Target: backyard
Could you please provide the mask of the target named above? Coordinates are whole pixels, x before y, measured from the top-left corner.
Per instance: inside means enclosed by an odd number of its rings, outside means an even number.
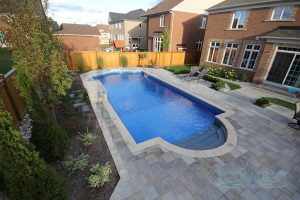
[[[1,74],[5,74],[12,68],[13,64],[11,52],[6,48],[0,48],[0,72]]]

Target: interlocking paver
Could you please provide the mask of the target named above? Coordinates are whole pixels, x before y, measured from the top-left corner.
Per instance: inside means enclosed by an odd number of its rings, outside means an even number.
[[[111,198],[116,200],[131,199],[196,199],[202,200],[219,199],[228,199],[232,200],[239,199],[275,199],[280,200],[299,199],[300,173],[300,136],[293,130],[287,127],[287,123],[291,121],[293,112],[277,106],[272,106],[267,109],[259,108],[253,104],[258,94],[267,95],[252,86],[245,85],[243,89],[231,92],[217,92],[200,83],[186,84],[163,70],[153,70],[153,73],[170,82],[227,108],[236,112],[228,118],[236,130],[238,138],[238,142],[233,152],[214,158],[194,158],[177,154],[163,147],[153,146],[138,155],[133,155],[102,103],[95,102],[97,98],[91,97],[91,102],[118,170],[121,178]],[[287,188],[281,188],[265,189],[262,184],[256,185],[252,188],[246,186],[238,188],[225,187],[218,184],[219,173],[220,169],[227,174],[231,173],[254,174],[259,171],[274,172],[281,170],[288,170]],[[99,84],[87,84],[92,88],[88,88],[89,96],[93,95],[90,91],[96,91]],[[82,77],[84,82],[88,82],[90,79]]]

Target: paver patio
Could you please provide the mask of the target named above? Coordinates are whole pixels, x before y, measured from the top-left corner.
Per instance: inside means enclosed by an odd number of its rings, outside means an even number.
[[[144,153],[133,156],[103,105],[96,96],[95,85],[89,83],[91,74],[100,72],[90,72],[82,75],[82,79],[91,99],[92,104],[121,178],[113,194],[111,199],[135,199],[139,200],[158,199],[183,200],[194,199],[281,199],[300,199],[300,133],[288,127],[287,123],[291,121],[294,112],[276,105],[263,109],[252,104],[257,96],[269,94],[277,96],[276,94],[257,89],[251,86],[246,86],[240,90],[229,92],[217,92],[200,83],[186,83],[170,73],[161,69],[150,69],[150,73],[167,81],[183,89],[200,95],[216,104],[228,108],[236,113],[227,118],[236,129],[238,140],[237,145],[233,151],[223,156],[212,158],[196,158],[180,155],[158,146],[149,147]],[[266,188],[262,185],[257,184],[233,188],[221,186],[218,173],[221,169],[225,173],[257,174],[264,171],[268,173],[283,171],[288,173],[285,187],[277,188]]]

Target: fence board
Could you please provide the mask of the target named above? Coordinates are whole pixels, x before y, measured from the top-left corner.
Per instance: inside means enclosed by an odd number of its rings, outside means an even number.
[[[80,52],[63,52],[63,56],[70,70],[79,70],[79,63],[82,62],[85,70],[93,70],[98,69],[97,58],[102,57],[104,64],[104,68],[118,67],[122,67],[121,58],[122,56],[126,57],[128,61],[128,67],[134,67],[154,65],[160,67],[182,65],[189,64],[198,65],[200,56],[199,52],[146,52],[146,58],[140,58],[140,54],[144,54],[141,52],[105,52],[85,51]]]

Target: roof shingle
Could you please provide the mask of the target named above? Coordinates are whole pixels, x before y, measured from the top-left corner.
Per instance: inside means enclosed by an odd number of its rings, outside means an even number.
[[[124,20],[139,20],[141,15],[142,15],[146,12],[142,9],[136,9],[138,10],[134,10],[124,14],[125,13],[121,13],[109,12],[109,23],[111,23]]]
[[[285,2],[283,3],[294,2],[298,2],[299,4],[299,0],[226,0],[222,2],[211,7],[206,10],[209,11],[215,11],[225,9],[227,9],[239,7],[249,6],[256,5],[254,6],[262,5],[266,5],[272,3],[278,3]]]
[[[55,33],[55,34],[64,35],[74,34],[75,35],[100,35],[99,32],[99,30],[97,28],[90,25],[84,24],[70,24],[64,23],[60,26],[62,26],[62,29],[56,32]]]
[[[148,10],[147,11],[147,12],[142,15],[144,16],[154,15],[157,14],[167,12],[171,10],[173,8],[185,0],[164,0],[152,8]]]
[[[264,38],[280,38],[291,39],[295,39],[300,40],[300,26],[279,26],[279,27],[263,36],[261,37]]]

